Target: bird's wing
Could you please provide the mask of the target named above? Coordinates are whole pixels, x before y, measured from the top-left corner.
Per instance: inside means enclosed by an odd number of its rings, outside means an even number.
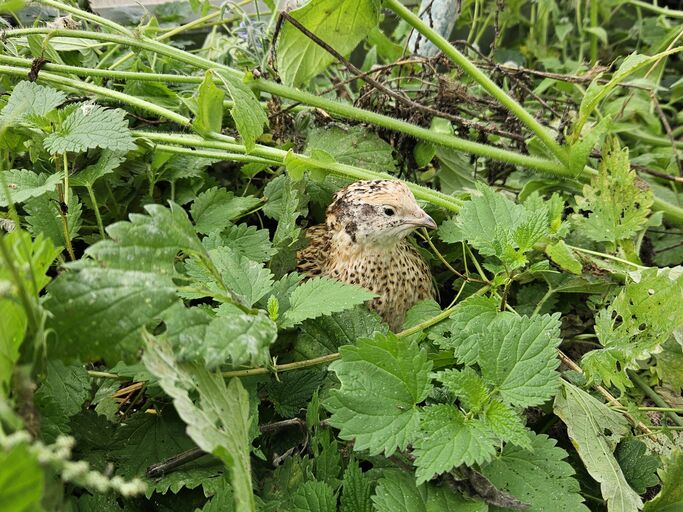
[[[297,253],[297,257],[298,261],[297,270],[301,273],[308,277],[312,277],[321,275],[329,250],[330,240],[328,228],[323,224],[319,224],[311,227],[306,230],[305,236],[309,240],[309,244]]]

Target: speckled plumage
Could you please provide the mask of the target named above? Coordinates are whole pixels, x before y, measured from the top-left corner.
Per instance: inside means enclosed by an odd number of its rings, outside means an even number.
[[[321,275],[328,276],[350,284],[360,285],[378,296],[369,303],[370,308],[380,314],[394,331],[400,329],[407,311],[418,301],[434,297],[434,289],[429,267],[413,246],[406,240],[406,236],[420,226],[434,228],[436,224],[417,204],[412,193],[402,182],[390,180],[356,182],[340,190],[326,211],[326,223],[309,228],[305,234],[311,243],[298,253],[299,271],[310,277]]]

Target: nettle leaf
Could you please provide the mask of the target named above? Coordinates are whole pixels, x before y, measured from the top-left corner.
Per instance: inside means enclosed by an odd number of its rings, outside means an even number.
[[[628,439],[621,442],[614,453],[627,481],[632,488],[639,494],[645,493],[648,488],[659,484],[659,480],[657,476],[656,472],[660,465],[659,457],[653,455],[647,454],[647,449],[644,443],[636,439]]]
[[[107,227],[106,231],[112,239],[98,242],[88,248],[86,254],[95,258],[102,266],[130,270],[138,270],[158,272],[163,275],[175,273],[174,262],[179,252],[202,255],[208,258],[208,254],[199,240],[185,211],[177,204],[170,202],[168,208],[161,205],[151,204],[144,207],[149,215],[133,214],[128,215],[130,220],[117,222]]]
[[[412,474],[404,472],[390,470],[384,472],[384,476],[379,480],[375,494],[372,498],[376,512],[437,512],[450,510],[461,512],[487,512],[489,509],[486,503],[467,499],[454,493],[446,486],[438,486],[427,483],[418,486]]]
[[[501,314],[491,323],[482,335],[482,340],[477,361],[486,380],[493,383],[502,401],[510,405],[528,407],[542,404],[554,395],[559,385],[560,376],[556,369],[560,364],[556,349],[561,343],[559,313],[552,315],[536,315],[531,317]]]
[[[14,88],[4,107],[0,112],[0,122],[6,121],[7,122],[20,121],[32,116],[43,117],[66,101],[66,93],[28,81],[21,81]]]
[[[578,481],[573,477],[574,471],[571,465],[564,461],[567,457],[567,452],[556,446],[556,441],[548,436],[527,433],[529,449],[509,445],[505,446],[500,455],[481,468],[482,473],[499,489],[504,489],[523,502],[529,504],[528,512],[544,512],[548,511],[567,512],[588,512],[588,508],[584,505]],[[490,511],[502,511],[507,509],[491,506]]]
[[[222,312],[217,316],[213,317],[200,308],[185,308],[179,305],[164,314],[169,339],[175,348],[180,362],[201,362],[208,370],[229,363],[235,368],[243,365],[258,366],[267,364],[270,360],[269,348],[277,339],[277,327],[262,310],[253,315],[238,311]]]
[[[5,186],[0,186],[0,207],[7,207],[10,203],[10,198],[12,203],[17,204],[22,203],[32,198],[38,197],[49,192],[55,191],[57,186],[61,181],[63,177],[63,173],[50,174],[37,174],[33,171],[22,169],[14,169],[7,171],[1,171],[4,176],[4,180],[9,190],[10,197],[5,196]]]
[[[290,11],[290,15],[342,55],[348,55],[367,35],[379,22],[379,3],[373,0],[314,0],[297,9]],[[277,67],[284,84],[296,86],[306,82],[324,70],[337,59],[290,23],[284,22],[277,45]]]
[[[360,126],[347,127],[328,126],[313,129],[309,133],[305,149],[306,154],[311,154],[316,150],[322,150],[332,156],[334,160],[340,163],[356,166],[383,173],[389,173],[396,170],[396,165],[393,155],[393,147],[374,133]]]
[[[574,274],[578,275],[582,274],[583,265],[573,252],[562,239],[556,243],[547,245],[545,251],[552,261],[564,270],[566,270]]]
[[[201,449],[220,458],[229,470],[234,497],[235,510],[252,512],[256,510],[251,477],[250,452],[250,422],[249,395],[238,379],[231,379],[228,385],[219,373],[211,373],[201,366],[185,367],[178,366],[167,342],[146,334],[146,349],[142,360],[150,372],[157,377],[162,388],[172,398],[179,415],[187,425],[187,433]],[[196,403],[190,397],[195,394],[199,397]]]
[[[58,197],[57,192],[49,192],[38,197],[28,199],[23,207],[28,214],[25,219],[33,236],[41,233],[48,238],[58,247],[64,247],[68,244],[66,242],[63,215],[65,217],[68,228],[69,240],[77,238],[82,225],[82,206],[76,194],[69,195],[68,207],[62,211],[63,205]]]
[[[403,450],[415,437],[418,427],[418,404],[426,398],[430,389],[429,374],[432,364],[414,342],[409,343],[396,337],[393,333],[375,335],[374,339],[361,339],[355,344],[340,347],[341,360],[333,362],[329,368],[334,371],[341,384],[340,389],[331,391],[331,397],[326,406],[333,414],[330,420],[331,425],[340,429],[339,438],[346,440],[355,440],[354,450],[369,450],[371,455],[383,453],[388,457],[398,449]]]
[[[224,92],[216,86],[213,79],[214,75],[212,71],[207,70],[201,84],[199,85],[197,95],[197,114],[192,124],[194,129],[201,133],[220,133],[222,129]]]
[[[295,512],[334,512],[337,510],[336,505],[336,499],[333,489],[329,484],[319,481],[309,481],[302,484],[294,493],[290,499],[290,506],[286,509]]]
[[[71,365],[67,366],[59,360],[49,360],[47,366],[47,377],[35,393],[35,402],[41,412],[41,428],[43,435],[48,442],[54,442],[58,435],[70,432],[68,419],[81,411],[83,404],[90,396],[90,380],[87,372],[82,365]]]
[[[367,307],[360,305],[353,308],[326,316],[304,321],[299,327],[300,333],[294,346],[294,351],[305,359],[313,358],[332,353],[337,352],[340,346],[354,343],[357,339],[372,337],[375,332],[388,333],[388,327],[376,313],[369,311]]]
[[[342,311],[372,299],[375,295],[360,287],[343,283],[327,277],[318,277],[305,282],[294,290],[290,298],[290,308],[285,312],[282,324],[284,326],[293,326],[305,320]]]
[[[502,402],[497,400],[494,400],[489,403],[484,412],[484,421],[493,434],[502,441],[509,442],[526,450],[532,450],[528,432],[518,414]]]
[[[438,324],[429,330],[428,338],[442,348],[454,350],[454,355],[459,362],[466,364],[473,364],[477,359],[479,348],[479,336],[490,324],[498,314],[498,304],[495,299],[473,295],[469,297],[457,305],[454,311],[447,320]]]
[[[370,481],[361,470],[356,460],[352,456],[344,473],[340,503],[340,512],[373,512],[372,499],[371,501],[372,486]]]
[[[125,118],[126,112],[120,109],[106,109],[97,105],[83,104],[72,112],[71,112],[63,122],[59,130],[48,135],[44,140],[44,148],[52,154],[62,154],[68,152],[83,152],[96,147],[124,152],[130,151],[136,148],[134,141]]]
[[[298,239],[301,230],[296,224],[297,218],[303,213],[302,209],[304,201],[303,195],[295,185],[292,179],[288,176],[282,175],[269,182],[264,189],[263,194],[267,199],[267,202],[263,209],[264,213],[269,217],[278,221],[277,227],[273,239],[273,244],[277,247],[284,246],[294,240]]]
[[[208,233],[215,230],[220,230],[228,226],[230,223],[251,210],[260,204],[261,200],[253,196],[237,196],[223,188],[213,187],[199,194],[194,201],[191,207],[190,211],[195,224],[195,229],[200,233]]]
[[[628,424],[622,415],[612,410],[587,393],[563,380],[562,388],[555,398],[554,411],[567,426],[569,436],[590,475],[600,484],[602,496],[606,501],[610,510],[639,510],[643,505],[641,498],[629,485],[613,453],[618,442],[628,430]]]
[[[49,295],[45,305],[52,315],[48,325],[57,332],[58,342],[53,348],[53,352],[67,358],[79,358],[83,360],[96,360],[102,358],[113,362],[123,357],[129,357],[141,346],[140,329],[159,316],[177,301],[176,288],[170,277],[148,272],[92,267],[64,272],[47,288]]]
[[[440,235],[452,241],[460,235],[484,255],[497,257],[508,272],[527,264],[525,253],[531,250],[535,244],[550,233],[548,207],[530,210],[523,205],[516,204],[490,187],[478,182],[477,187],[481,195],[474,197],[464,204],[454,224],[460,230],[457,234],[446,232]]]
[[[666,461],[663,469],[659,472],[662,482],[662,488],[658,495],[653,499],[645,504],[644,512],[675,512],[683,507],[683,453],[680,449],[676,449]]]
[[[648,185],[636,175],[635,171],[630,168],[628,148],[621,149],[616,138],[609,139],[602,149],[603,157],[599,167],[599,174],[591,180],[591,184],[583,187],[583,195],[575,197],[577,214],[573,217],[573,221],[582,234],[597,242],[607,242],[614,244],[632,237],[646,224],[653,201],[653,194]]]
[[[109,150],[104,150],[97,162],[80,171],[75,175],[70,178],[70,185],[76,186],[92,187],[96,180],[106,175],[113,173],[125,159],[125,156],[121,153]]]
[[[449,369],[437,373],[436,377],[461,403],[467,410],[476,414],[482,410],[485,404],[489,402],[489,390],[477,372],[469,366],[461,370]]]
[[[601,343],[605,348],[592,351],[584,355],[580,364],[590,379],[616,386],[622,390],[632,385],[627,374],[627,369],[638,369],[638,362],[661,350],[661,346],[679,327],[683,326],[683,311],[680,305],[680,298],[683,294],[683,267],[657,269],[646,269],[635,275],[635,280],[627,283],[610,306],[597,314],[595,330]]]
[[[291,372],[283,374],[275,381],[269,382],[265,388],[267,392],[268,398],[273,404],[277,413],[281,416],[286,418],[295,417],[303,409],[305,409],[313,394],[322,384],[326,376],[326,371],[314,370]]]
[[[270,241],[269,231],[266,229],[258,229],[254,226],[244,224],[231,225],[222,231],[213,231],[201,241],[207,250],[216,249],[223,246],[228,246],[236,253],[253,261],[261,263],[267,262],[276,252]]]
[[[227,73],[217,72],[233,102],[233,106],[230,111],[232,117],[242,140],[246,148],[247,153],[251,152],[255,147],[256,139],[262,135],[264,131],[264,126],[268,126],[268,118],[263,108],[252,90],[241,80],[234,76]]]
[[[442,404],[426,406],[420,412],[420,436],[413,442],[415,459],[417,484],[430,480],[436,475],[463,464],[470,465],[483,463],[492,459],[496,451],[495,438],[485,423],[477,419],[466,418],[463,413],[452,405]]]

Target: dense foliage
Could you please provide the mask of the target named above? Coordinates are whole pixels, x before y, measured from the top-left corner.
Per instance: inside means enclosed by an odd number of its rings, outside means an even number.
[[[498,511],[683,511],[683,266],[683,29],[683,12],[631,0],[558,2],[463,0],[449,42],[430,26],[430,12],[459,2],[429,2],[421,19],[396,0],[313,0],[287,13],[263,12],[249,0],[219,8],[194,0],[195,20],[183,24],[171,6],[143,18],[137,26],[124,26],[58,0],[0,1],[5,16],[0,37],[0,507],[3,511],[278,510],[297,512]],[[320,222],[335,190],[354,179],[403,178],[440,227],[436,233],[418,232],[415,240],[434,275],[440,298],[413,306],[401,331],[395,334],[364,305],[372,293],[325,277],[305,280],[294,270],[306,227]],[[44,19],[21,27],[21,10],[40,7]]]

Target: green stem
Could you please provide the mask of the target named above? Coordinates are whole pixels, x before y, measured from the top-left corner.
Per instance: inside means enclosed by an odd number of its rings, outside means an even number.
[[[576,251],[591,255],[605,259],[609,259],[620,263],[634,267],[638,269],[645,269],[649,268],[618,257],[612,255],[578,247],[567,244],[568,247]]]
[[[38,320],[32,302],[29,297],[27,290],[11,255],[8,247],[6,244],[6,239],[7,235],[0,234],[0,255],[4,261],[5,265],[9,270],[15,285],[19,293],[20,300],[25,310],[31,332],[36,333],[38,330]]]
[[[488,158],[542,171],[562,177],[575,178],[575,173],[553,161],[521,154],[512,151],[474,142],[451,135],[432,131],[412,124],[408,122],[366,110],[347,104],[273,82],[260,79],[249,80],[247,85],[256,90],[265,92],[322,109],[329,113],[345,118],[376,125],[446,147]],[[53,30],[41,28],[27,28],[4,31],[3,35],[8,38],[33,34],[51,34],[55,36],[75,38],[83,38],[116,43],[131,46],[158,53],[204,70],[217,69],[225,72],[241,80],[245,80],[245,74],[237,70],[150,39],[135,39],[115,34],[69,30]]]
[[[683,10],[678,10],[670,9],[666,7],[661,7],[653,4],[638,0],[627,0],[627,3],[637,6],[645,10],[648,10],[669,17],[683,19]]]
[[[104,239],[106,238],[106,234],[104,228],[101,216],[97,199],[95,195],[91,184],[87,184],[86,187],[87,190],[92,203],[96,218],[97,223],[101,238]]]
[[[564,150],[554,139],[549,131],[544,127],[515,100],[502,89],[443,37],[426,24],[398,0],[385,0],[385,5],[410,25],[427,38],[454,62],[458,65],[488,92],[518,118],[524,124],[543,142],[559,161],[569,167],[569,156]]]
[[[230,153],[219,151],[205,151],[162,144],[156,144],[155,149],[159,151],[165,151],[171,153],[213,159],[249,163],[260,163],[280,166],[284,162],[275,160],[262,158],[256,156],[237,153]]]
[[[589,0],[590,4],[590,23],[592,29],[598,28],[598,15],[599,13],[598,9],[599,5],[598,0]],[[595,65],[597,61],[598,51],[598,38],[596,33],[590,32],[590,50],[591,64]]]
[[[135,37],[134,33],[125,27],[115,22],[64,3],[52,0],[37,0],[38,3],[52,7],[58,10],[67,12],[78,17],[108,28],[114,31],[131,37]]]
[[[635,371],[628,370],[628,374],[631,380],[658,406],[664,408],[671,408],[671,406],[664,401]],[[683,418],[672,412],[667,412],[667,415],[679,426],[683,427]]]
[[[69,197],[69,177],[68,160],[66,152],[63,155],[63,160],[64,182],[64,187],[63,200],[64,204],[68,207]]]

